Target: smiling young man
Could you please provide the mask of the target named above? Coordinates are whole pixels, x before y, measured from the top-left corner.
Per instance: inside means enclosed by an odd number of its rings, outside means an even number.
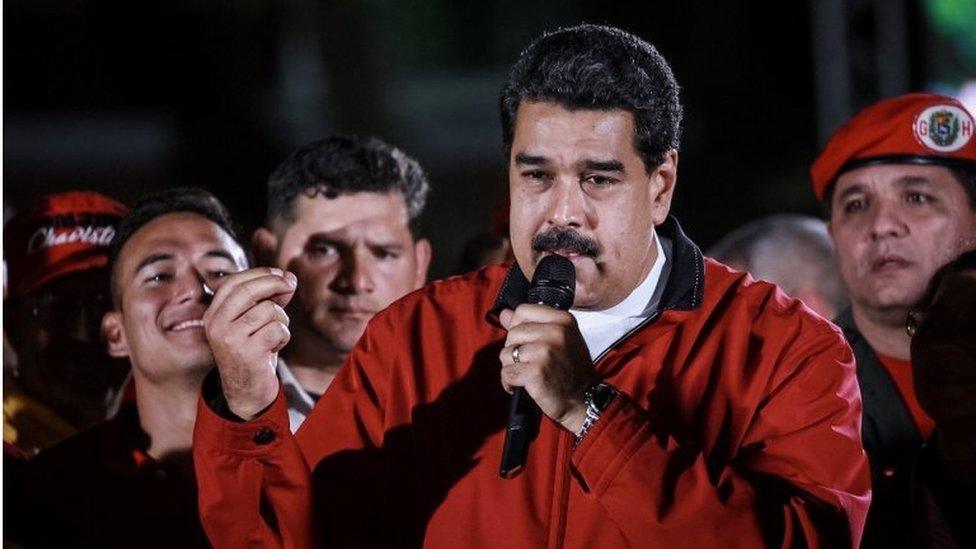
[[[13,527],[24,546],[163,547],[208,547],[198,516],[190,453],[199,389],[205,376],[215,364],[203,328],[203,315],[215,291],[229,275],[249,266],[243,249],[235,239],[230,219],[224,207],[209,193],[191,189],[176,189],[141,200],[120,224],[111,255],[111,309],[103,318],[102,329],[110,355],[130,361],[137,399],[127,404],[111,419],[40,454],[28,464],[24,486],[26,521]]]
[[[867,461],[859,440],[860,403],[850,350],[834,327],[773,287],[704,258],[669,213],[677,172],[681,111],[677,85],[667,63],[650,44],[618,29],[586,24],[545,35],[522,53],[501,96],[502,132],[509,151],[511,241],[517,262],[438,282],[402,298],[373,319],[326,394],[293,439],[278,384],[264,365],[275,356],[274,348],[255,338],[231,348],[214,345],[220,378],[205,384],[194,449],[205,527],[214,545],[235,548],[250,543],[304,547],[320,542],[335,547],[540,547],[705,546],[852,546],[858,543],[869,498]],[[512,387],[524,387],[545,414],[523,471],[511,480],[498,477]],[[569,312],[523,302],[538,261],[550,253],[569,257],[576,269],[575,302]],[[288,291],[282,281],[245,293],[240,276],[232,276],[208,311],[207,332],[213,343],[241,330],[236,320],[255,301]],[[260,520],[262,500],[275,508],[275,522]]]
[[[962,251],[976,245],[976,121],[956,99],[932,94],[909,94],[877,102],[856,115],[834,134],[810,170],[816,194],[829,211],[829,229],[834,242],[841,274],[850,296],[851,308],[836,319],[854,351],[864,404],[863,439],[871,464],[873,497],[864,540],[866,547],[892,547],[912,539],[910,482],[912,464],[924,440],[931,434],[935,424],[916,399],[910,356],[910,338],[904,328],[909,310],[922,296],[933,273]]]
[[[292,430],[296,430],[333,379],[372,316],[409,292],[424,285],[431,256],[430,242],[416,234],[429,189],[427,178],[419,164],[401,151],[374,137],[333,136],[304,145],[284,160],[268,178],[267,223],[253,234],[252,247],[259,264],[294,272],[299,282],[295,299],[289,305],[291,340],[279,359],[278,370],[289,405]]]

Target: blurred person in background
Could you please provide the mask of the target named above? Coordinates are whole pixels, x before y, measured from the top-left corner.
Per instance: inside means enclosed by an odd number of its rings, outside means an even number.
[[[136,400],[124,403],[116,416],[38,454],[27,464],[21,483],[23,494],[13,502],[18,507],[8,525],[8,535],[27,546],[158,547],[208,547],[196,510],[196,490],[190,454],[200,384],[215,363],[203,330],[203,314],[224,277],[249,267],[245,252],[236,239],[229,214],[215,197],[202,190],[174,189],[144,198],[121,223],[112,249],[111,308],[100,323],[111,355],[131,363]]]
[[[799,299],[824,318],[832,319],[847,306],[846,294],[837,268],[833,247],[825,221],[808,216],[784,214],[771,216],[746,224],[724,237],[705,254],[735,269],[749,272],[753,277],[774,283],[791,296]]]
[[[866,547],[893,547],[912,539],[910,486],[911,464],[924,440],[933,432],[935,423],[916,398],[910,349],[911,339],[904,329],[906,314],[920,299],[933,272],[973,244],[976,237],[976,143],[974,118],[955,98],[921,93],[886,99],[864,109],[836,131],[810,169],[815,193],[827,210],[828,224],[852,307],[834,320],[842,329],[855,354],[863,402],[862,436],[872,469],[872,504],[863,542]]]
[[[919,533],[918,540],[926,547],[976,547],[976,499],[972,498],[976,490],[976,251],[970,250],[939,270],[933,277],[923,298],[908,316],[907,331],[912,336],[911,351],[915,387],[919,403],[935,423],[934,433],[925,444],[914,464],[912,494],[915,527]]]
[[[291,340],[279,357],[278,372],[289,406],[291,429],[295,431],[327,388],[374,314],[425,283],[431,256],[430,241],[419,236],[419,221],[429,190],[428,178],[416,160],[375,137],[334,136],[305,145],[285,159],[269,177],[266,225],[254,231],[251,248],[259,264],[293,272],[300,281],[296,295],[289,305]]]
[[[99,336],[102,315],[110,308],[108,251],[120,219],[127,211],[123,205],[105,196],[92,192],[67,192],[47,196],[12,218],[4,229],[4,251],[9,279],[9,293],[4,305],[4,329],[17,358],[5,372],[4,397],[4,441],[30,454],[52,445],[86,427],[103,420],[127,370],[124,364],[109,358]]]
[[[474,236],[465,243],[458,266],[458,273],[463,274],[492,264],[511,263],[514,259],[514,255],[509,237],[509,213],[508,196],[503,204],[493,208],[492,217],[489,230]]]
[[[468,240],[464,247],[459,265],[459,273],[464,273],[475,270],[488,265],[511,262],[511,247],[509,238],[488,232],[477,235]]]

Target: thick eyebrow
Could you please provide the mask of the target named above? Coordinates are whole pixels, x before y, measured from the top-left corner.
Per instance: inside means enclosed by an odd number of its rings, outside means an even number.
[[[613,172],[624,173],[625,171],[624,165],[619,161],[615,159],[603,160],[598,160],[588,159],[581,162],[582,167],[587,171]]]
[[[161,261],[165,261],[174,259],[173,255],[169,253],[155,253],[148,256],[138,263],[135,272],[138,273],[143,269],[153,264]]]
[[[864,186],[856,183],[846,188],[837,196],[837,200],[841,201],[851,195],[858,193],[864,192]]]
[[[584,170],[589,171],[614,172],[624,173],[625,169],[623,163],[618,160],[610,158],[605,160],[601,159],[587,159],[579,162],[578,166]],[[519,165],[536,166],[544,166],[550,164],[550,160],[545,157],[521,152],[516,154],[515,159],[515,163]]]
[[[343,248],[348,248],[351,244],[345,240],[338,238],[327,233],[317,233],[310,236],[307,241],[310,244],[327,244]],[[402,243],[394,239],[386,240],[380,240],[366,237],[366,246],[373,249],[380,248],[392,251],[401,251],[407,248]]]
[[[406,249],[404,245],[398,242],[387,242],[371,241],[367,240],[367,246],[372,249],[380,249],[385,251],[396,252],[401,252]]]
[[[337,246],[345,246],[346,242],[330,233],[323,233],[316,233],[309,236],[306,242],[307,245],[312,244],[327,244]]]
[[[906,187],[911,186],[916,186],[920,185],[927,186],[933,186],[930,180],[924,177],[916,176],[904,176],[899,178],[896,182],[896,184]]]
[[[515,163],[521,165],[542,166],[550,163],[546,157],[536,155],[532,155],[522,152],[518,152],[515,157]]]
[[[932,186],[932,182],[927,178],[919,176],[907,175],[894,180],[894,184],[903,187],[923,186],[930,187]],[[864,192],[864,186],[856,183],[844,189],[845,190],[838,195],[838,200],[842,200],[855,193]]]
[[[159,252],[150,255],[143,259],[137,266],[135,271],[136,273],[153,264],[163,261],[174,260],[174,255],[166,252]],[[237,261],[230,252],[222,249],[213,249],[204,254],[205,257],[215,257],[225,259],[237,266]]]
[[[237,261],[229,251],[222,249],[214,249],[205,253],[203,257],[212,257],[223,258],[229,261],[234,265],[238,265]]]

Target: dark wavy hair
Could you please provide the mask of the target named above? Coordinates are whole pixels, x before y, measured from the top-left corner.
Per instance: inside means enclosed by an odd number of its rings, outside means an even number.
[[[510,153],[518,108],[522,101],[554,102],[568,109],[623,109],[632,113],[636,122],[635,148],[642,158],[648,173],[660,165],[667,150],[679,148],[681,124],[683,113],[679,97],[679,87],[667,62],[654,46],[638,37],[613,27],[586,24],[547,33],[524,50],[513,67],[500,97],[501,121],[506,152]]]
[[[240,234],[227,208],[210,192],[200,188],[188,187],[180,187],[149,194],[139,199],[127,215],[119,223],[116,235],[112,242],[109,252],[109,258],[111,269],[111,292],[114,306],[118,307],[119,303],[117,260],[120,252],[126,243],[139,229],[160,216],[172,213],[192,213],[200,215],[210,220],[231,236],[246,253],[247,249],[240,240]]]
[[[400,192],[405,198],[411,229],[416,234],[418,219],[424,208],[429,188],[427,176],[417,161],[396,148],[375,137],[336,135],[307,144],[287,157],[268,178],[268,197],[267,224],[277,219],[293,220],[295,198],[301,193],[310,197],[321,196],[334,198],[340,195],[364,192]]]

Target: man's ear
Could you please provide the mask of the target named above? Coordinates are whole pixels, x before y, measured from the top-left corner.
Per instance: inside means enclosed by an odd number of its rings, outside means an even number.
[[[272,267],[276,266],[277,250],[279,244],[277,235],[272,231],[264,227],[260,227],[252,234],[251,245],[252,251],[258,266]]]
[[[432,247],[428,239],[421,238],[416,241],[414,245],[414,251],[416,258],[416,267],[414,289],[418,289],[426,283],[427,279],[427,275],[432,256]]]
[[[664,222],[669,213],[677,178],[678,152],[672,149],[665,153],[663,162],[655,170],[651,177],[650,193],[652,192],[651,200],[652,208],[651,216],[655,225],[659,225]]]
[[[106,342],[107,350],[108,354],[115,358],[125,358],[129,357],[129,349],[122,325],[121,314],[117,311],[108,311],[103,317],[101,325],[101,333]]]

